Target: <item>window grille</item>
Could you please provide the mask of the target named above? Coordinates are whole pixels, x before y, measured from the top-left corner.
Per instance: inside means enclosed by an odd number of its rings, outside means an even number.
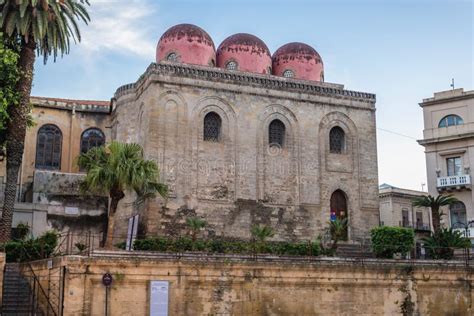
[[[233,61],[229,61],[228,63],[227,61],[226,68],[228,70],[237,70],[238,67],[237,62]]]
[[[170,53],[171,54],[168,54],[166,59],[168,60],[166,61],[177,62],[178,60],[178,55],[175,53]]]
[[[285,127],[284,123],[277,119],[271,122],[269,126],[269,145],[272,146],[278,146],[283,147],[284,143],[285,135]]]
[[[214,112],[210,112],[205,116],[204,121],[204,132],[203,130],[204,138],[203,136],[204,141],[210,141],[217,142],[220,140],[221,126],[221,120],[220,116],[216,113]]]
[[[38,132],[37,139],[36,151],[35,168],[40,169],[55,170],[59,170],[61,165],[62,134],[59,128],[54,125],[48,124],[41,127]]]
[[[329,137],[330,139],[330,152],[333,153],[337,153],[339,154],[344,152],[345,146],[345,134],[342,128],[336,126],[331,129]]]
[[[291,70],[288,69],[283,72],[283,77],[290,78],[294,77],[294,72]]]

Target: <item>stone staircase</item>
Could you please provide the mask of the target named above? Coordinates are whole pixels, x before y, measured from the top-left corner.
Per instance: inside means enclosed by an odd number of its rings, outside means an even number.
[[[1,313],[2,316],[14,316],[40,315],[42,314],[32,312],[32,302],[30,286],[28,280],[23,277],[20,272],[20,267],[18,263],[7,263],[5,267],[3,290],[3,299]]]

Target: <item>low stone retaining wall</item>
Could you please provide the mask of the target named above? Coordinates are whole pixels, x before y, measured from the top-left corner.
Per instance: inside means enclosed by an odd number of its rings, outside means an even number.
[[[32,263],[36,274],[46,277],[49,270],[62,266],[66,267],[64,287],[64,315],[104,315],[106,301],[106,287],[101,283],[104,273],[110,273],[114,280],[107,294],[109,315],[150,315],[150,281],[169,281],[169,296],[168,305],[169,315],[473,315],[472,268],[453,262],[448,264],[428,262],[413,265],[409,262],[389,262],[374,260],[362,262],[354,260],[321,259],[313,262],[301,260],[274,260],[270,258],[261,258],[256,261],[235,257],[197,256],[178,259],[164,256],[159,257],[152,254],[109,252],[102,251],[90,257],[68,256],[53,259],[52,265],[45,260]]]

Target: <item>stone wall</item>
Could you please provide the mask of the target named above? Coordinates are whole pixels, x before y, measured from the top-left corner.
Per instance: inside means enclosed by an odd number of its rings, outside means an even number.
[[[147,232],[151,234],[182,234],[186,215],[198,216],[208,220],[207,231],[209,235],[248,236],[251,226],[261,223],[271,225],[276,231],[275,239],[313,239],[325,229],[330,217],[330,201],[333,191],[342,190],[347,198],[350,237],[367,233],[370,227],[378,225],[378,204],[375,105],[375,95],[345,90],[341,85],[305,81],[186,65],[153,64],[137,83],[119,89],[116,95],[116,106],[113,113],[112,134],[118,141],[142,143],[146,157],[157,161],[161,170],[162,181],[169,185],[170,195],[166,201],[158,199],[148,203],[142,218],[146,219]],[[203,141],[203,118],[210,112],[218,113],[222,121],[220,138],[218,142]],[[285,125],[284,145],[280,148],[268,146],[268,127],[275,118]],[[338,125],[345,133],[345,145],[342,154],[329,153],[329,130]],[[125,220],[116,227],[127,226]]]
[[[109,293],[109,315],[148,315],[150,307],[150,280],[169,280],[169,315],[433,315],[472,315],[474,311],[472,305],[473,296],[472,287],[473,276],[471,270],[461,265],[457,266],[452,263],[439,264],[427,263],[413,266],[409,263],[369,260],[362,264],[354,262],[325,259],[311,263],[301,259],[286,263],[269,260],[265,262],[248,261],[229,257],[220,259],[205,257],[198,260],[173,260],[135,254],[129,256],[115,252],[114,256],[88,257],[72,256],[54,259],[52,270],[66,265],[66,276],[64,294],[64,315],[99,315],[104,313],[106,288],[102,285],[103,273],[111,273],[114,280]],[[49,272],[46,261],[32,263],[37,274],[46,276]]]
[[[6,260],[6,254],[2,252],[0,252],[0,302],[2,302],[3,294],[3,287],[4,271]]]

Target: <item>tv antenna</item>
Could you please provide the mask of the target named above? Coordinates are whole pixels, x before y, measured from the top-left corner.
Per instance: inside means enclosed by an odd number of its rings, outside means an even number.
[[[455,88],[455,83],[454,78],[452,78],[450,86],[452,87],[452,90],[456,89]]]

